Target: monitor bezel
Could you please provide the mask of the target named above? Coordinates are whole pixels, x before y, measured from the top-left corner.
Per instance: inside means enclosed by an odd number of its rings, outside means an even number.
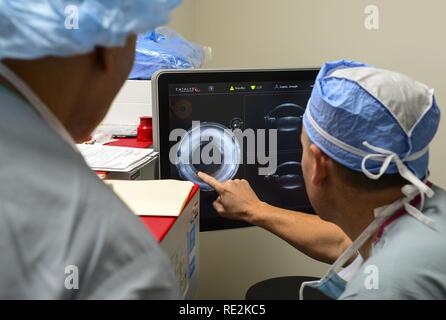
[[[169,148],[169,134],[171,130],[170,126],[169,111],[169,85],[176,84],[222,83],[263,82],[314,81],[319,72],[320,68],[315,67],[311,68],[264,69],[205,69],[183,70],[161,70],[155,73],[152,78],[153,134],[153,149],[159,153],[158,178],[162,179],[166,179],[170,178]],[[223,228],[239,227],[246,226],[246,223],[226,222],[220,219],[220,224],[223,223]],[[210,230],[216,230],[221,228],[211,228]],[[160,128],[167,128],[167,130],[160,130]]]

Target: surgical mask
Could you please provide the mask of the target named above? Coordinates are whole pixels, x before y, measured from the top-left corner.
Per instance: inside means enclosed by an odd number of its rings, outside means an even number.
[[[74,151],[79,152],[75,145],[74,141],[68,132],[58,119],[55,116],[43,102],[23,80],[19,78],[16,74],[5,65],[0,62],[0,75],[10,82],[23,96],[29,103],[44,121],[72,147]]]
[[[345,290],[347,285],[347,281],[340,277],[336,272],[330,271],[330,273],[327,273],[321,280],[308,282],[302,282],[299,294],[299,299],[301,300],[305,299],[303,297],[304,289],[306,286],[311,287],[317,289],[325,295],[330,298],[334,299],[338,299],[342,294]]]

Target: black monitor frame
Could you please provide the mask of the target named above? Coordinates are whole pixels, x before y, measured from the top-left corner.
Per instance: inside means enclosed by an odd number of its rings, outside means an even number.
[[[187,70],[161,70],[154,74],[152,78],[153,133],[154,137],[154,149],[159,152],[159,178],[166,179],[170,178],[169,147],[169,136],[170,130],[160,130],[160,128],[170,128],[169,117],[169,85],[176,84],[226,83],[257,82],[283,82],[306,81],[314,81],[319,71],[319,68],[302,68],[298,69],[249,69],[243,70],[219,69],[213,70],[209,69]],[[217,218],[214,225],[205,227],[203,231],[242,227],[249,226],[246,222],[232,221],[222,218]]]

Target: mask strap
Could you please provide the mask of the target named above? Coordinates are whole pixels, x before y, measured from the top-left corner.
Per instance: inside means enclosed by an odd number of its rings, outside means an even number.
[[[423,209],[424,203],[425,195],[430,198],[434,195],[434,191],[417,177],[414,173],[411,172],[396,153],[379,147],[374,146],[365,141],[363,144],[368,148],[378,153],[370,154],[364,157],[361,164],[362,172],[369,178],[375,180],[379,179],[386,171],[392,162],[396,164],[399,174],[412,184],[402,188],[403,193],[407,198],[409,193],[413,193],[415,187],[417,189],[421,197],[420,210],[411,205],[409,202],[404,203],[404,207],[408,213],[419,221],[431,228],[435,229],[433,220],[426,216],[420,211]],[[366,167],[366,162],[371,159],[381,161],[383,162],[378,174],[371,173]]]
[[[319,280],[315,280],[317,281],[312,281],[302,282],[299,291],[299,300],[304,300],[304,298],[303,293],[306,286],[309,286],[318,284],[321,281]]]

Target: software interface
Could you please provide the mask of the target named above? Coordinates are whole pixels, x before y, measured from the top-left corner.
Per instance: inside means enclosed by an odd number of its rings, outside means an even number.
[[[270,82],[181,84],[169,85],[169,111],[170,129],[183,129],[182,137],[171,137],[170,147],[179,157],[175,163],[170,163],[170,177],[177,179],[196,181],[196,171],[203,171],[219,179],[224,178],[247,179],[260,199],[272,205],[295,210],[311,210],[306,193],[300,164],[302,153],[300,138],[302,119],[314,82],[310,81],[299,82]],[[201,185],[201,230],[210,230],[231,226],[231,221],[221,222],[211,203],[217,198],[217,193]],[[214,144],[213,148],[208,148],[208,158],[203,161],[191,161],[184,165],[184,159],[200,159],[201,152],[210,144]],[[183,163],[179,165],[179,158],[183,159]]]

